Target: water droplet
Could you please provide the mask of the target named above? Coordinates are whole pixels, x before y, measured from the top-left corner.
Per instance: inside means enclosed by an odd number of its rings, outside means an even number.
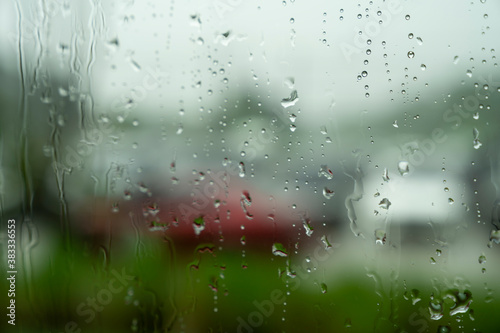
[[[327,293],[327,285],[325,283],[321,283],[320,285],[321,291],[324,295],[325,294]]]
[[[309,219],[303,219],[303,226],[306,232],[306,235],[310,237],[312,235],[314,228],[311,226],[310,221]]]
[[[330,249],[331,247],[332,249],[332,246],[329,241],[326,235],[323,235],[321,238],[321,240],[323,244],[324,245],[326,250]]]
[[[221,203],[222,202],[218,199],[215,199],[214,202],[214,208],[216,208],[216,209],[220,207]]]
[[[385,230],[380,229],[376,229],[375,232],[375,243],[379,245],[384,245],[386,242],[386,234]]]
[[[388,173],[388,172],[387,168],[384,168],[384,171],[382,176],[383,180],[387,182],[388,181],[390,180]]]
[[[490,241],[491,241],[497,244],[500,244],[500,230],[492,230],[490,234]]]
[[[113,203],[112,206],[111,211],[114,213],[118,213],[119,211],[119,204],[117,203]]]
[[[408,20],[410,20],[410,15],[406,14],[408,15],[405,15],[405,19]]]
[[[201,21],[200,16],[199,14],[192,14],[194,15],[190,15],[191,23],[192,26],[199,26],[201,25]]]
[[[243,178],[244,177],[245,177],[246,172],[244,163],[242,162],[240,162],[238,166],[239,168],[239,177]]]
[[[473,128],[473,138],[476,139],[478,138],[479,134],[479,130],[477,128]]]
[[[247,206],[251,206],[252,202],[252,200],[248,191],[243,191],[241,195],[241,197],[242,203],[246,205]]]
[[[479,130],[477,128],[473,128],[473,146],[475,149],[479,149],[482,145],[478,138],[479,136]]]
[[[327,199],[331,199],[335,194],[335,192],[334,191],[329,189],[326,187],[324,187],[323,192],[323,196]]]
[[[46,157],[51,157],[54,152],[54,147],[50,145],[44,145],[42,149],[43,149],[43,155]]]
[[[425,71],[426,69],[426,65],[425,64],[421,64],[420,68],[421,68],[422,71]]]
[[[141,66],[134,60],[130,58],[129,60],[132,68],[133,68],[134,71],[139,72],[141,71]]]
[[[486,262],[486,256],[484,254],[484,253],[480,255],[478,259],[478,261],[481,265],[482,264]]]
[[[330,180],[333,178],[333,172],[326,166],[328,165],[321,165],[321,168],[318,174],[319,177],[323,176]]]
[[[140,192],[143,193],[148,193],[149,191],[148,187],[143,183],[140,183],[138,184]]]
[[[415,55],[416,54],[412,51],[409,51],[407,54],[408,58],[410,58],[410,59],[414,57]]]
[[[443,306],[442,301],[435,299],[429,303],[429,311],[431,316],[431,320],[438,320],[442,318],[443,316]]]
[[[198,235],[205,229],[205,222],[203,216],[201,216],[193,220],[193,226],[195,234]]]
[[[293,89],[295,84],[295,79],[293,77],[289,77],[284,80],[284,84],[290,89]]]
[[[437,332],[440,333],[447,333],[451,332],[451,328],[448,326],[444,326],[440,325],[439,327],[438,325],[438,329]]]
[[[400,161],[398,164],[398,170],[402,176],[403,176],[409,173],[409,163],[406,161]]]
[[[411,296],[412,305],[414,305],[420,301],[421,300],[420,293],[418,289],[412,289],[411,292],[410,296]]]
[[[287,108],[295,105],[298,101],[299,100],[297,91],[295,90],[294,89],[291,93],[290,97],[282,99],[281,103],[282,107]]]
[[[388,198],[384,198],[379,202],[379,206],[383,209],[384,209],[388,210],[391,204],[391,203]]]
[[[276,256],[287,257],[288,255],[288,253],[285,248],[281,243],[274,243],[272,246],[272,253]]]
[[[455,302],[454,306],[450,309],[450,315],[453,316],[460,313],[466,313],[469,309],[470,305],[472,301],[472,293],[466,289],[463,293],[458,290],[454,289],[455,290],[450,290],[445,297],[451,299]]]
[[[124,193],[124,199],[126,200],[130,200],[132,199],[132,195],[130,191],[129,190],[125,190]]]
[[[288,260],[286,268],[286,275],[291,278],[295,278],[296,276],[296,272],[290,269],[289,262]]]

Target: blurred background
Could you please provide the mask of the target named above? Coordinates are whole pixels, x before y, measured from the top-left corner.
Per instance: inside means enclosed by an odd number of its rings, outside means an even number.
[[[0,2],[0,194],[2,271],[7,272],[7,220],[16,219],[17,269],[15,328],[4,320],[0,324],[4,332],[377,332],[497,332],[500,224],[500,72],[497,63],[500,3],[492,0],[454,1],[382,0],[347,2],[288,0],[282,1],[202,0],[194,1],[9,0]],[[8,280],[2,279],[2,304],[7,305]]]

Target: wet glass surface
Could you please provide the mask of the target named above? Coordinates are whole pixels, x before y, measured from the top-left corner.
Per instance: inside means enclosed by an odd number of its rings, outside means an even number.
[[[381,0],[349,2],[207,0],[203,1],[121,1],[11,0],[0,3],[0,187],[1,267],[4,273],[1,332],[497,332],[499,304],[500,180],[500,73],[497,63],[500,3],[492,0],[475,0],[470,2]]]

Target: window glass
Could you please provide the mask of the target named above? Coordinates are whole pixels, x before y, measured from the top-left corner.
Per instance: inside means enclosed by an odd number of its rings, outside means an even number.
[[[497,332],[500,224],[500,158],[499,151],[500,73],[497,63],[500,3],[493,0],[453,1],[449,0],[275,1],[214,0],[166,1],[121,1],[13,0],[0,3],[0,124],[0,207],[3,268],[9,278],[1,284],[8,297],[1,326],[8,331],[43,332],[414,332]]]

